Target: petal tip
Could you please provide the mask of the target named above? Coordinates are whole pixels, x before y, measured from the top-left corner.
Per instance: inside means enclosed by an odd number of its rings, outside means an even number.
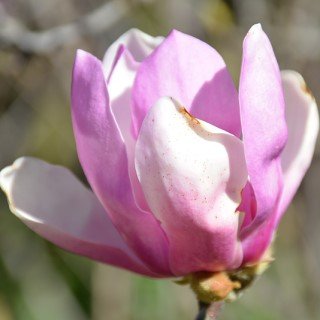
[[[248,38],[252,40],[252,39],[256,39],[257,41],[266,34],[265,33],[263,29],[261,24],[259,23],[255,24],[254,24],[249,30],[244,40],[245,43]]]
[[[171,31],[167,34],[169,35],[173,34],[177,34],[181,33],[179,30],[175,29],[171,29]]]
[[[183,36],[187,36],[186,34],[176,29],[172,29],[169,33],[167,37],[168,38],[174,38]]]
[[[261,23],[257,23],[255,24],[249,29],[248,34],[251,34],[263,31]]]
[[[22,164],[25,160],[24,156],[20,158],[16,159],[13,164],[8,166],[4,168],[0,171],[0,187],[7,195],[10,188],[13,178],[14,172],[21,167]]]
[[[172,110],[176,110],[180,112],[183,110],[184,110],[187,112],[183,105],[177,100],[173,97],[169,96],[164,96],[159,99],[158,99],[154,105],[155,108],[166,108],[166,111],[169,111],[169,108],[172,108]]]
[[[6,193],[7,193],[7,189],[8,191],[10,177],[13,169],[12,170],[12,166],[8,166],[4,168],[3,168],[0,173],[0,186],[2,190]]]
[[[91,54],[86,51],[81,49],[77,49],[76,52],[75,57],[75,61],[83,60],[85,59],[89,56],[91,56]]]
[[[16,178],[21,174],[21,170],[23,170],[23,166],[30,158],[26,157],[22,157],[15,160],[13,164],[6,167],[1,170],[0,175],[0,186],[3,191],[6,195],[9,206],[11,212],[21,220],[33,222],[37,223],[41,223],[41,221],[35,218],[22,211],[16,206],[13,193],[14,193]]]
[[[134,27],[130,29],[127,31],[127,34],[132,34],[142,36],[140,35],[144,36],[147,34],[138,28]]]
[[[76,52],[74,62],[73,72],[74,74],[77,70],[81,70],[90,65],[98,64],[102,64],[102,62],[96,57],[90,53],[86,51],[81,49],[77,49]]]
[[[281,75],[282,79],[292,81],[297,81],[302,84],[303,83],[305,83],[305,81],[301,74],[298,72],[294,70],[288,69],[284,69],[286,70],[281,70]]]
[[[304,95],[312,101],[315,100],[314,96],[312,92],[308,86],[305,80],[302,75],[298,72],[293,70],[282,70],[281,73],[282,80],[284,84],[287,83],[291,83],[298,89],[303,92]]]

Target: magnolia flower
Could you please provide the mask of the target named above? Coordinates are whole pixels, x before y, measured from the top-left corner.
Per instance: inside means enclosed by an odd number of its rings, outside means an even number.
[[[260,262],[271,242],[279,221],[296,192],[311,161],[319,125],[316,103],[301,76],[293,71],[280,71],[270,43],[260,25],[254,25],[244,39],[239,91],[235,86],[222,58],[212,47],[197,39],[177,31],[172,31],[166,38],[149,36],[136,29],[130,30],[123,35],[108,49],[102,62],[87,52],[79,50],[75,60],[72,85],[72,119],[79,159],[92,191],[83,186],[68,169],[46,163],[34,158],[21,158],[1,172],[1,187],[7,194],[12,212],[38,234],[66,250],[106,263],[152,277],[172,277],[183,276],[201,271],[214,272],[238,270]]]

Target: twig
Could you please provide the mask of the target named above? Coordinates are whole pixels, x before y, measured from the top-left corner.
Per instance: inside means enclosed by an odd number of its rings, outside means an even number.
[[[199,302],[199,312],[195,320],[217,320],[218,315],[223,305],[223,302],[215,302],[211,304],[207,304],[202,302]]]

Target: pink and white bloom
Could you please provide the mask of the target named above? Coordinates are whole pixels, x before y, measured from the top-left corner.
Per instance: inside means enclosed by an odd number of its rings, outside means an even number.
[[[270,43],[260,25],[254,25],[244,39],[239,91],[235,87],[223,60],[217,51],[202,41],[177,31],[172,31],[166,38],[149,36],[138,30],[130,30],[119,38],[107,51],[102,62],[87,52],[79,50],[75,59],[72,88],[72,116],[78,154],[81,164],[92,190],[85,188],[69,170],[32,158],[19,158],[13,165],[2,170],[0,182],[8,197],[11,210],[32,229],[43,237],[65,249],[87,257],[153,277],[168,277],[185,275],[198,271],[215,271],[230,270],[258,262],[270,244],[280,219],[294,196],[311,161],[319,126],[317,106],[300,75],[293,71],[280,71]]]

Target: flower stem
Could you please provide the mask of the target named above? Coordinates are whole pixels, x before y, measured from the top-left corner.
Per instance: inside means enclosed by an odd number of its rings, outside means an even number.
[[[199,302],[199,312],[195,320],[217,320],[218,313],[219,313],[223,304],[223,302],[215,302],[211,304],[203,303],[204,302]]]

